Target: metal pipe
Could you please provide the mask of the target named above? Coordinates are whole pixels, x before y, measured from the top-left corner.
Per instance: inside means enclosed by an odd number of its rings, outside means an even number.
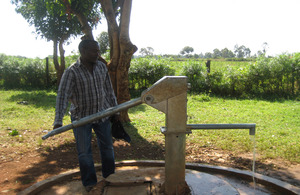
[[[255,128],[256,124],[187,124],[187,129],[249,129],[249,134],[251,135],[255,135]]]
[[[43,141],[44,140],[48,138],[57,134],[59,134],[68,130],[81,126],[102,118],[107,117],[119,112],[138,105],[143,103],[141,99],[142,98],[137,98],[121,104],[120,104],[114,107],[112,107],[101,112],[96,113],[92,115],[82,118],[81,119],[77,121],[73,121],[71,124],[64,126],[58,128],[51,131],[47,134],[42,137]]]

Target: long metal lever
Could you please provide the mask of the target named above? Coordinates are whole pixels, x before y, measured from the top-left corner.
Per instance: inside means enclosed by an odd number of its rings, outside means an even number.
[[[137,98],[121,104],[120,104],[114,107],[112,107],[108,109],[83,118],[77,121],[73,121],[71,124],[64,126],[58,128],[51,131],[47,134],[42,137],[43,141],[44,140],[48,138],[57,134],[59,134],[68,130],[78,127],[102,118],[107,117],[119,112],[138,105],[143,103],[141,99],[142,98]]]

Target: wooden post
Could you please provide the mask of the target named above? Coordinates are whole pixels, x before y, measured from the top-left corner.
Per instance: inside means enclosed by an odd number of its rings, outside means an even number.
[[[207,60],[206,64],[207,70],[207,81],[209,88],[210,91],[211,89],[210,76],[210,72],[211,68],[210,70],[210,64],[211,60]]]
[[[210,64],[211,60],[207,60],[206,65],[207,69],[207,73],[210,73]]]
[[[46,87],[49,87],[50,83],[49,68],[49,60],[47,56],[46,59]]]

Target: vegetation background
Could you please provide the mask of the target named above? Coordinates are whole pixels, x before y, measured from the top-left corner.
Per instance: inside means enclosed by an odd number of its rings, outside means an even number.
[[[139,91],[147,88],[165,75],[182,75],[187,76],[192,86],[191,92],[196,94],[203,93],[229,97],[254,98],[297,98],[299,97],[300,61],[300,52],[293,54],[284,54],[274,57],[269,58],[262,55],[258,58],[238,61],[239,58],[235,59],[219,59],[209,60],[201,58],[180,58],[157,56],[143,57],[132,59],[129,71],[130,91]],[[0,54],[0,87],[7,89],[56,89],[56,71],[52,63],[52,60],[48,60],[48,65],[46,65],[46,60],[38,59],[30,59],[19,57],[7,56],[4,54]],[[66,56],[66,63],[68,67],[77,60],[78,55]]]
[[[193,48],[186,46],[180,51],[181,56],[153,56],[151,47],[140,50],[146,57],[130,60],[137,47],[129,40],[129,26],[131,7],[131,1],[114,1],[114,5],[109,1],[32,1],[12,0],[19,13],[34,27],[37,35],[53,42],[53,56],[48,60],[0,55],[0,100],[1,104],[0,121],[1,161],[0,165],[1,187],[5,185],[3,192],[18,191],[35,182],[69,169],[77,167],[74,148],[74,139],[70,131],[46,141],[41,141],[41,136],[50,131],[54,115],[54,109],[57,84],[64,69],[77,59],[79,55],[65,56],[63,47],[69,38],[78,34],[84,34],[85,38],[94,39],[92,29],[103,17],[107,18],[111,48],[104,50],[114,89],[126,89],[116,93],[119,101],[128,100],[127,71],[131,61],[129,72],[131,97],[137,96],[146,88],[165,75],[184,75],[188,77],[192,87],[188,99],[188,123],[257,123],[257,137],[249,139],[248,132],[239,130],[217,131],[196,131],[187,138],[187,161],[192,162],[218,164],[251,170],[251,161],[248,156],[256,149],[258,160],[257,172],[270,174],[269,169],[275,170],[277,166],[281,167],[280,173],[288,180],[294,177],[293,184],[298,185],[300,178],[294,175],[299,169],[288,170],[287,166],[299,163],[299,110],[299,53],[270,57],[266,56],[266,43],[263,50],[252,56],[249,47],[235,45],[234,52],[227,49],[214,49],[213,53],[193,54]],[[164,140],[158,128],[164,124],[163,114],[144,105],[130,109],[130,117],[133,121],[124,124],[134,141],[130,144],[115,141],[117,160],[130,159],[163,159],[164,149]],[[71,122],[67,114],[63,123]]]
[[[261,56],[256,59],[245,60],[219,59],[210,59],[210,67],[208,71],[208,59],[194,58],[177,58],[170,56],[151,56],[132,59],[129,72],[130,88],[132,98],[138,97],[143,90],[165,75],[183,75],[187,76],[192,86],[188,96],[188,124],[243,123],[256,123],[256,137],[250,136],[248,130],[195,130],[187,136],[186,153],[186,162],[206,163],[248,170],[252,169],[253,154],[255,153],[257,172],[287,181],[292,184],[300,186],[299,170],[300,157],[300,146],[297,142],[300,138],[299,70],[300,54],[295,54],[285,54],[272,58]],[[46,68],[46,59],[30,59],[0,54],[0,61],[0,164],[0,174],[5,175],[0,182],[3,187],[0,192],[17,192],[52,175],[77,167],[76,153],[74,145],[74,140],[71,130],[43,141],[41,137],[51,130],[54,117],[56,92],[57,91],[55,70],[50,59]],[[116,160],[143,159],[164,160],[164,137],[160,131],[160,127],[164,125],[165,119],[164,114],[146,105],[140,105],[129,110],[130,122],[124,124],[133,141],[129,144],[115,140]],[[67,65],[71,64],[77,59],[78,55],[66,56]],[[97,162],[99,162],[99,155],[96,149],[96,140],[92,141]],[[66,114],[64,124],[70,123],[70,116]]]

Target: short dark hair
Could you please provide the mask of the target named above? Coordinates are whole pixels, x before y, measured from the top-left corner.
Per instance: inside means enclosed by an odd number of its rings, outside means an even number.
[[[81,53],[82,50],[87,48],[92,44],[97,44],[98,46],[98,42],[94,40],[82,40],[79,44],[78,48],[80,53]]]

